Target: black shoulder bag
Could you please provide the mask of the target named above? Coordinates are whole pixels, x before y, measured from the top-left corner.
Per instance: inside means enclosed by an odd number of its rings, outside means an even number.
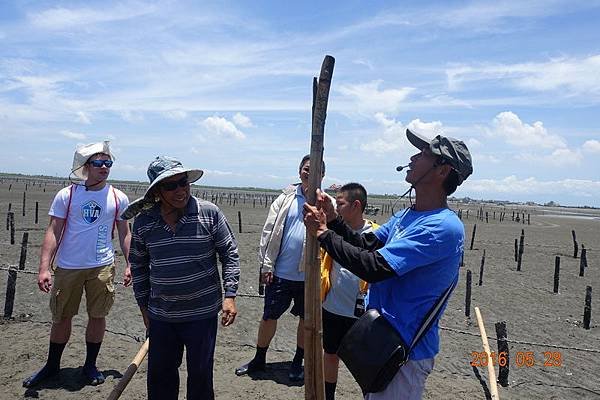
[[[402,365],[407,362],[412,349],[429,329],[440,312],[456,283],[454,281],[436,302],[425,317],[410,346],[407,346],[395,328],[375,309],[369,309],[353,325],[343,338],[339,348],[337,354],[344,362],[364,393],[375,393],[384,390]]]

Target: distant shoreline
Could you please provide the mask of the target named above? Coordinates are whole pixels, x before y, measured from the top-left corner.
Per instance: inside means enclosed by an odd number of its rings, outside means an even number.
[[[466,204],[472,203],[475,204],[484,204],[495,205],[499,207],[513,206],[528,207],[546,207],[589,210],[599,210],[600,208],[586,205],[581,205],[573,206],[556,204],[552,202],[544,204],[535,203],[530,201],[526,202],[517,202],[505,200],[491,200],[473,199],[468,197],[460,198],[450,197],[448,201]],[[250,187],[240,187],[236,186],[228,187],[222,186],[200,185],[193,184],[194,189],[227,190],[231,190],[255,192],[268,193],[274,194],[279,193],[281,189]],[[31,175],[16,173],[10,173],[0,172],[0,179],[17,179],[32,180],[55,181],[68,181],[68,177],[62,177],[43,175]],[[109,180],[115,184],[119,184],[147,186],[146,182],[126,180],[114,180]],[[400,196],[396,194],[373,194],[369,193],[369,197],[375,199],[395,199]]]

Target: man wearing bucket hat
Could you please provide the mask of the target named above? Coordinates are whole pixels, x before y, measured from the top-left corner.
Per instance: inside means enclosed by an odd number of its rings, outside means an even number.
[[[362,279],[370,283],[367,308],[377,310],[398,333],[406,344],[410,344],[426,316],[436,303],[445,307],[443,294],[450,293],[458,278],[459,266],[464,240],[464,226],[453,211],[448,208],[447,197],[473,172],[470,152],[462,141],[439,135],[430,140],[407,129],[407,138],[420,152],[411,157],[405,180],[415,189],[415,200],[411,207],[391,217],[389,221],[372,233],[359,234],[346,225],[318,192],[317,207],[305,205],[305,222],[308,232],[316,236],[321,246],[335,260]],[[441,314],[441,310],[424,334],[411,350],[406,364],[399,368],[385,388],[377,393],[365,393],[365,399],[421,399],[426,379],[433,368],[435,355],[439,352],[438,320]]]
[[[135,297],[142,313],[150,341],[147,380],[148,400],[177,400],[179,392],[179,369],[185,347],[187,366],[187,400],[213,399],[213,364],[217,327],[217,314],[221,312],[221,324],[226,327],[233,323],[237,314],[235,302],[240,272],[237,244],[226,218],[217,206],[190,195],[190,185],[203,175],[203,170],[184,168],[180,161],[162,155],[150,163],[147,173],[151,183],[143,198],[135,201],[122,215],[128,219],[139,213],[134,222],[130,258]],[[222,286],[217,265],[217,256],[222,264]]]
[[[50,222],[45,234],[41,252],[38,279],[39,290],[50,293],[50,306],[53,321],[51,329],[48,360],[43,368],[23,381],[23,386],[32,387],[59,372],[62,353],[70,337],[72,317],[77,314],[83,291],[86,293],[86,305],[89,318],[86,331],[86,358],[82,371],[89,383],[95,385],[104,383],[104,375],[96,368],[96,360],[104,335],[106,324],[105,318],[114,302],[115,257],[112,244],[112,236],[116,227],[118,231],[120,246],[127,262],[124,274],[124,285],[129,286],[131,278],[127,256],[129,249],[130,234],[127,222],[119,218],[119,212],[128,206],[127,196],[106,182],[115,159],[108,141],[79,146],[74,155],[72,173],[84,182],[70,185],[57,193],[49,211]],[[54,259],[56,264],[53,282],[51,270]]]

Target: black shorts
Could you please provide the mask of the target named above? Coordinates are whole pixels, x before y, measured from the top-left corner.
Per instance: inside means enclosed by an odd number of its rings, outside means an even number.
[[[323,347],[326,354],[336,354],[343,337],[357,320],[358,319],[338,315],[330,312],[322,308]]]
[[[293,300],[294,303],[291,309],[290,313],[304,319],[304,281],[293,281],[273,276],[272,282],[265,287],[265,300],[264,305],[263,320],[278,320],[288,308]]]

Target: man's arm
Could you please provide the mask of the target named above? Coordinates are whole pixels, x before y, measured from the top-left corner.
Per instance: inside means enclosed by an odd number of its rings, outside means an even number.
[[[326,230],[317,237],[320,244],[332,258],[363,280],[370,283],[378,282],[396,276],[395,273],[381,254],[377,251],[364,249],[353,245],[345,241],[343,237],[330,230]]]
[[[223,302],[222,311],[221,322],[223,326],[231,325],[234,321],[237,314],[235,299],[238,288],[240,273],[240,267],[238,250],[236,242],[230,227],[225,217],[220,210],[218,210],[213,229],[213,234],[215,246],[222,266],[222,274],[224,294],[225,298]]]
[[[149,256],[144,239],[139,233],[140,229],[139,218],[134,225],[128,257],[132,278],[133,289],[136,300],[144,316],[144,311],[147,309],[150,295],[150,281]]]
[[[272,269],[273,262],[268,257],[267,251],[270,244],[273,232],[274,226],[286,196],[284,194],[280,194],[272,203],[270,206],[266,221],[261,232],[261,236],[259,244],[259,266],[260,284],[271,284],[273,272]]]
[[[52,277],[50,272],[52,259],[57,249],[58,243],[64,227],[65,219],[52,216],[51,215],[49,224],[44,236],[44,239],[42,244],[38,274],[38,286],[41,291],[48,293],[52,285]]]
[[[374,251],[383,247],[384,243],[379,240],[373,232],[361,233],[352,229],[339,215],[335,219],[327,223],[327,228],[332,230],[343,238],[343,240],[362,249],[367,250]]]
[[[131,231],[130,233],[128,222],[119,220],[116,223],[119,237],[120,247],[125,258],[126,265],[125,270],[123,276],[123,282],[125,287],[131,286],[131,269],[129,260],[129,256],[131,237]]]

